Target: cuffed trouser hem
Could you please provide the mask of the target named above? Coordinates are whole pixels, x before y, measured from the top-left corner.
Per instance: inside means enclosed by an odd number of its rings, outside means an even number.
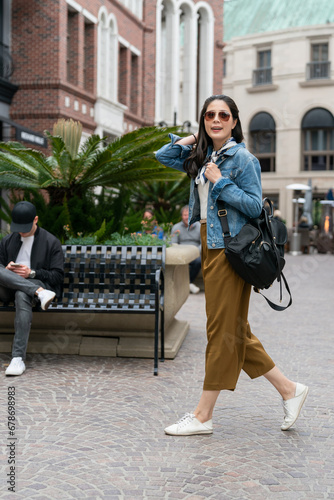
[[[234,387],[228,386],[225,384],[220,385],[216,384],[214,385],[210,384],[204,384],[203,386],[203,390],[206,391],[218,391],[225,390],[234,391],[236,387],[236,384]],[[273,361],[272,363],[267,365],[263,370],[256,373],[249,374],[246,372],[248,376],[252,379],[255,379],[259,377],[264,375],[273,368],[275,367],[275,363]]]

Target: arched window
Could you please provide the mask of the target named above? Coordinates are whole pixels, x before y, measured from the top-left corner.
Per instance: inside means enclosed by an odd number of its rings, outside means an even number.
[[[107,92],[107,96],[111,101],[115,102],[117,101],[118,83],[118,76],[117,78],[118,70],[118,31],[116,18],[112,15],[109,16],[108,31],[108,75]]]
[[[268,112],[260,112],[253,117],[250,123],[249,129],[250,135],[250,150],[258,159],[260,163],[262,172],[275,172],[276,140],[276,128],[274,119]]]
[[[307,171],[330,170],[334,170],[334,118],[331,112],[323,108],[315,108],[306,113],[302,121],[302,138],[303,160],[303,170]]]
[[[98,82],[97,80],[98,97],[103,97],[114,102],[117,102],[117,85],[118,63],[118,42],[117,33],[118,31],[116,18],[112,14],[108,16],[106,11],[102,8],[99,15],[98,36],[98,55],[97,59],[98,63]]]

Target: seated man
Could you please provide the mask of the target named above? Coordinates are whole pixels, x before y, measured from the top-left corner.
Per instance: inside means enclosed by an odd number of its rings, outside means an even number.
[[[193,223],[188,230],[189,205],[186,205],[181,210],[181,215],[182,221],[173,226],[171,233],[172,236],[171,241],[172,243],[190,245],[196,245],[200,250],[201,246],[200,227],[200,222]],[[193,283],[197,276],[201,268],[201,257],[197,257],[194,261],[190,262],[189,267],[189,275],[190,283],[189,288],[191,293],[197,293],[201,290]]]
[[[60,241],[54,236],[45,230],[37,226],[38,219],[35,206],[29,202],[23,201],[15,205],[12,212],[11,234],[3,238],[0,243],[0,299],[4,302],[15,301],[16,312],[14,325],[15,331],[12,349],[12,360],[5,373],[7,375],[21,375],[25,370],[25,359],[32,317],[32,307],[39,302],[42,309],[46,310],[56,295],[60,297],[62,293],[62,285],[64,277],[64,264],[63,253]]]

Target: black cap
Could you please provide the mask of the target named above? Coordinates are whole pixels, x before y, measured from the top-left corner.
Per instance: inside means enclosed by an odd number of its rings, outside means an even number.
[[[35,206],[29,202],[25,201],[21,201],[16,204],[13,208],[11,216],[12,216],[11,229],[12,232],[26,233],[30,232],[31,228],[32,228],[33,222],[37,214]]]

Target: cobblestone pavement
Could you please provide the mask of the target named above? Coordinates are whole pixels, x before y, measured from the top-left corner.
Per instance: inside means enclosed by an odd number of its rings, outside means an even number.
[[[242,372],[236,392],[224,391],[219,398],[214,416],[214,434],[209,436],[173,437],[164,435],[163,428],[194,408],[201,392],[204,366],[205,330],[204,293],[190,296],[177,317],[191,321],[191,328],[176,359],[160,364],[159,377],[152,376],[153,360],[137,359],[42,355],[28,355],[27,370],[22,377],[6,378],[3,373],[10,356],[1,354],[1,405],[0,412],[2,440],[0,498],[5,499],[154,499],[284,500],[334,498],[333,411],[333,352],[334,256],[307,255],[295,257],[288,256],[286,275],[293,291],[294,305],[285,312],[272,312],[261,297],[252,293],[250,320],[253,332],[259,336],[268,352],[286,375],[310,386],[310,393],[300,417],[293,428],[285,433],[280,430],[283,414],[279,395],[263,377],[252,381]],[[7,423],[7,387],[15,387],[17,426],[15,432],[16,441],[10,439]],[[7,490],[11,442],[16,454],[15,494]],[[270,291],[275,300],[278,295],[277,288]]]

